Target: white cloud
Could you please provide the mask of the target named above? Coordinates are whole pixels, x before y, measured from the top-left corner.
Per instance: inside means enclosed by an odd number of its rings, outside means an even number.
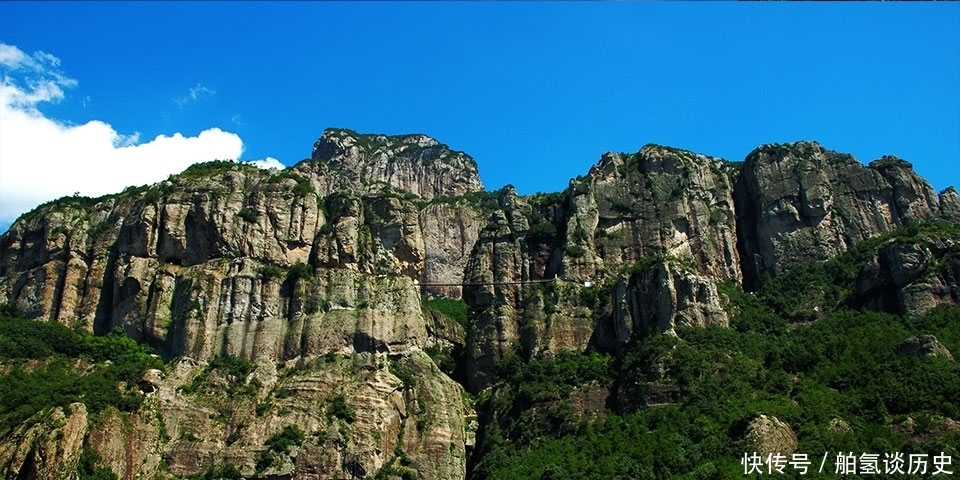
[[[194,87],[190,88],[188,94],[182,97],[172,99],[181,108],[185,106],[196,102],[202,99],[209,98],[216,94],[216,91],[209,88],[199,83]]]
[[[14,68],[24,62],[28,57],[20,50],[17,47],[4,44],[0,44],[0,65],[2,65],[10,68]]]
[[[277,169],[281,170],[287,167],[284,164],[275,158],[267,156],[266,159],[259,160],[255,160],[244,162],[255,166],[262,169]]]
[[[180,133],[158,136],[146,142],[141,142],[140,133],[120,134],[108,122],[93,120],[81,125],[70,125],[47,117],[37,109],[38,104],[61,101],[65,95],[64,90],[77,85],[77,81],[67,77],[59,71],[60,60],[44,51],[28,55],[15,46],[0,43],[0,158],[0,224],[9,222],[40,203],[76,192],[86,196],[98,196],[119,191],[128,186],[158,182],[196,162],[218,159],[238,159],[242,152],[244,143],[238,135],[215,128],[204,130],[196,136],[186,137]],[[203,91],[197,89],[197,96],[204,95]]]

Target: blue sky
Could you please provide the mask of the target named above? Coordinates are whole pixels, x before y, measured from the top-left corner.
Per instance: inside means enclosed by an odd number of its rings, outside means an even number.
[[[274,158],[288,165],[309,157],[313,143],[325,127],[338,126],[369,133],[425,133],[476,158],[487,189],[513,183],[521,193],[562,190],[570,178],[585,173],[605,150],[634,152],[647,143],[660,143],[740,161],[758,144],[811,139],[867,162],[890,152],[910,161],[939,190],[960,181],[960,3],[802,3],[582,2],[542,3],[435,2],[147,3],[16,2],[0,1],[0,44],[5,45],[3,115],[0,124],[0,232],[22,211],[43,200],[75,192],[94,196],[170,174],[205,156],[238,156],[243,160]],[[44,176],[35,187],[22,179]]]

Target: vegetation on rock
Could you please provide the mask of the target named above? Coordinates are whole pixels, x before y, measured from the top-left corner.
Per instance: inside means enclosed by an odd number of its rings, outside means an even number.
[[[5,308],[0,318],[0,366],[5,372],[0,378],[0,438],[38,412],[59,406],[65,408],[72,402],[85,403],[88,412],[94,414],[110,407],[126,412],[136,411],[140,406],[143,398],[136,385],[146,370],[163,368],[163,362],[146,347],[137,343],[118,329],[99,337],[75,331],[57,323],[32,321],[10,316],[11,308]]]
[[[918,357],[903,354],[899,347],[906,338],[931,334],[952,352],[960,351],[960,306],[940,306],[921,316],[900,316],[855,308],[850,303],[856,273],[877,246],[890,241],[924,242],[936,238],[960,238],[958,226],[937,222],[907,226],[864,243],[826,263],[797,264],[766,283],[755,295],[727,283],[721,290],[728,299],[732,328],[678,328],[676,336],[658,334],[630,344],[620,360],[591,354],[570,353],[524,361],[513,355],[498,363],[498,383],[481,397],[478,409],[485,420],[472,466],[471,478],[734,478],[744,473],[738,459],[751,450],[744,436],[747,423],[762,414],[773,415],[791,425],[799,439],[799,452],[819,456],[825,452],[914,453],[960,457],[960,432],[950,420],[960,418],[960,363],[940,356]],[[601,386],[605,400],[591,419],[571,403],[572,393],[590,389],[590,385]],[[811,295],[818,301],[816,312],[810,304]],[[851,426],[847,429],[836,429],[838,422]],[[815,322],[803,312],[816,313]]]

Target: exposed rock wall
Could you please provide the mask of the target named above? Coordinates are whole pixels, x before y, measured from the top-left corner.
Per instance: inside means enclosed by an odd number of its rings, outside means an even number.
[[[570,219],[567,224],[564,270],[568,275],[582,280],[601,279],[645,258],[663,254],[693,259],[702,273],[718,279],[740,280],[739,257],[736,247],[736,231],[731,166],[722,160],[685,151],[649,144],[633,155],[606,153],[585,178],[573,181],[569,190],[571,197]]]
[[[900,315],[922,315],[938,305],[960,305],[960,239],[926,239],[920,242],[889,241],[877,248],[858,274],[855,296],[858,304],[874,310],[883,311]]]
[[[827,259],[846,250],[855,243],[904,224],[909,220],[921,220],[941,215],[939,200],[932,187],[916,174],[909,163],[894,157],[884,157],[865,167],[851,156],[827,150],[815,142],[800,142],[786,145],[763,145],[748,155],[736,187],[738,232],[741,248],[744,280],[748,287],[755,288],[764,274],[776,274],[785,264],[801,260]]]
[[[346,475],[370,478],[386,467],[407,468],[423,479],[463,479],[466,470],[464,411],[459,385],[442,374],[425,353],[415,352],[390,362],[386,354],[328,355],[310,360],[281,363],[279,372],[272,363],[261,363],[247,378],[231,379],[214,370],[189,394],[182,389],[193,382],[204,367],[187,358],[176,364],[170,373],[145,390],[145,406],[133,415],[110,410],[99,413],[97,422],[89,422],[84,404],[72,404],[66,413],[61,407],[28,422],[0,442],[0,464],[5,478],[74,478],[84,447],[99,453],[96,468],[107,467],[122,479],[187,476],[230,465],[247,478],[339,479]],[[305,437],[288,451],[271,450],[269,439],[294,425]],[[344,403],[344,410],[334,410],[330,403],[339,397]],[[351,419],[345,411],[356,412]],[[398,372],[411,384],[399,379]]]
[[[361,135],[346,129],[327,129],[313,147],[312,159],[314,164],[324,164],[341,173],[339,177],[349,186],[355,189],[385,184],[416,195],[428,200],[438,197],[459,195],[484,190],[479,178],[476,162],[465,153],[456,151],[425,135]]]

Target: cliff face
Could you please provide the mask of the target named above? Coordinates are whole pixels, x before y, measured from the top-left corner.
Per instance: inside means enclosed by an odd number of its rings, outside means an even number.
[[[363,321],[341,333],[342,338],[367,337],[386,345],[421,345],[425,336],[415,281],[460,284],[468,246],[476,236],[476,215],[469,205],[423,204],[388,192],[373,196],[346,189],[323,197],[313,193],[311,179],[290,173],[270,174],[251,167],[222,165],[204,171],[187,172],[165,183],[95,203],[72,199],[44,207],[17,222],[0,242],[0,292],[29,317],[55,320],[101,333],[120,325],[131,337],[148,342],[169,357],[187,355],[203,359],[218,353],[241,354],[253,359],[281,360],[312,353],[317,348],[364,350],[351,339],[320,346],[299,340],[304,331],[317,329],[341,316],[340,310],[361,308]]]
[[[394,176],[380,180],[362,170],[366,161],[342,154],[321,167],[324,175],[306,176],[319,160],[280,173],[222,161],[198,165],[160,184],[101,199],[71,198],[45,205],[20,219],[0,240],[0,294],[30,318],[52,320],[100,334],[119,326],[130,336],[151,345],[166,358],[185,357],[200,364],[160,383],[153,412],[82,434],[120,476],[156,473],[162,455],[170,474],[201,473],[208,465],[230,463],[248,475],[291,475],[295,478],[337,478],[350,468],[373,475],[383,468],[414,469],[423,478],[462,478],[465,473],[464,409],[458,385],[440,371],[420,349],[432,344],[421,307],[419,280],[458,285],[476,232],[473,206],[438,203],[392,187],[415,188],[425,196],[451,195],[482,188],[472,160],[422,136],[399,139],[402,152],[392,151],[394,139],[370,137],[388,157]],[[212,398],[183,396],[175,391],[216,355],[235,355],[260,363],[259,392],[218,423],[209,421]],[[313,408],[339,393],[359,415],[350,431],[325,443],[317,441],[271,470],[254,471],[256,450],[285,424],[311,429],[319,435],[339,431],[326,420],[314,418]],[[26,452],[0,458],[9,468],[71,471],[75,458],[33,449],[36,435],[8,437],[8,444]],[[256,406],[270,401],[271,387],[278,384],[295,395],[283,412],[255,415]],[[309,359],[327,355],[339,357],[338,368],[318,374]],[[303,377],[296,386],[286,386],[268,366],[291,362],[289,378]],[[388,357],[416,379],[404,387],[390,371]],[[328,130],[317,146],[352,139]],[[243,427],[243,440],[224,450],[228,434]],[[36,468],[28,453],[54,463]],[[136,438],[119,428],[133,421]],[[459,297],[459,287],[449,287],[442,292]],[[424,147],[412,157],[408,145]],[[186,430],[190,440],[177,439]]]
[[[775,274],[784,264],[802,259],[813,260],[829,258],[844,251],[857,242],[904,224],[909,220],[921,220],[940,216],[950,219],[957,219],[953,207],[955,191],[944,191],[946,209],[941,211],[940,200],[930,185],[917,175],[910,164],[895,157],[884,157],[865,167],[851,156],[830,151],[813,142],[799,142],[787,145],[763,145],[748,155],[736,188],[738,220],[744,276],[748,286],[756,286],[764,274]]]
[[[608,153],[563,193],[522,197],[510,186],[493,195],[484,192],[473,159],[423,135],[363,135],[331,128],[315,143],[312,158],[279,173],[221,161],[198,165],[162,183],[98,199],[66,198],[40,207],[18,220],[0,239],[0,296],[30,318],[54,321],[100,334],[117,327],[169,358],[184,357],[166,377],[150,381],[148,409],[87,427],[82,405],[47,413],[0,440],[0,463],[16,478],[22,469],[53,479],[72,469],[80,455],[74,443],[49,446],[50,435],[86,438],[113,471],[125,478],[160,472],[187,476],[213,465],[234,464],[246,477],[335,478],[414,470],[423,478],[464,478],[471,412],[460,398],[461,389],[423,350],[464,350],[455,369],[468,389],[478,392],[495,382],[496,362],[512,354],[531,358],[590,347],[617,354],[630,342],[683,325],[729,325],[717,283],[732,281],[749,289],[797,260],[829,258],[896,227],[935,217],[960,223],[960,196],[952,187],[938,195],[904,161],[887,156],[867,166],[811,142],[760,146],[742,164],[652,144],[634,154]],[[924,243],[880,242],[858,274],[855,300],[867,308],[904,313],[923,312],[939,304],[960,304],[960,239],[940,238]],[[257,370],[246,378],[226,379],[210,373],[192,394],[182,392],[215,356],[230,354],[257,362]],[[422,294],[464,299],[470,316],[464,325],[422,307]],[[272,453],[269,467],[259,456],[268,438],[295,424],[309,435],[296,449]],[[354,421],[322,413],[338,397],[357,413]],[[249,387],[243,396],[223,396],[232,381]]]
[[[612,352],[621,351],[626,342],[650,333],[672,331],[675,325],[729,324],[716,283],[730,281],[751,289],[758,287],[761,279],[794,262],[830,259],[859,242],[914,221],[936,218],[957,222],[957,193],[951,187],[938,196],[907,162],[888,156],[864,166],[848,155],[832,152],[811,141],[784,145],[764,145],[752,152],[742,164],[667,147],[648,145],[635,154],[605,153],[585,177],[574,179],[559,198],[517,198],[511,187],[501,191],[498,209],[490,216],[466,267],[465,281],[481,284],[465,289],[464,298],[472,308],[477,334],[468,354],[468,388],[479,391],[491,382],[495,362],[512,353],[535,355],[590,346]],[[948,260],[933,279],[918,266],[908,280],[879,272],[891,265],[916,264],[880,250],[870,270],[864,270],[864,297],[890,291],[901,299],[884,309],[900,313],[922,313],[939,304],[957,302],[957,284]],[[543,291],[518,283],[556,277],[562,279],[569,295],[560,295],[555,288],[545,302]],[[610,287],[599,291],[600,302],[584,302],[584,283]],[[927,259],[944,258],[944,245],[925,250]],[[863,304],[875,307],[888,300],[872,299]]]
[[[167,376],[156,370],[140,385],[145,399],[140,411],[132,414],[110,410],[100,413],[96,422],[90,422],[83,403],[72,404],[66,411],[59,406],[47,415],[40,413],[0,441],[0,464],[4,478],[74,478],[85,449],[97,452],[97,467],[106,467],[124,479],[190,475],[229,466],[247,478],[308,478],[317,479],[362,478],[383,471],[414,472],[424,479],[462,479],[466,468],[464,414],[460,387],[441,373],[427,355],[417,352],[392,360],[370,353],[351,355],[332,354],[278,364],[260,363],[249,375],[233,376],[221,369],[211,370],[186,358],[173,365]],[[288,446],[278,447],[277,439],[285,435],[291,440]]]
[[[332,169],[340,184],[334,183],[337,188],[349,187],[374,187],[383,184],[414,194],[428,200],[438,197],[459,195],[483,190],[475,161],[463,152],[457,152],[425,135],[402,135],[396,136],[374,135],[360,135],[349,130],[328,128],[314,145],[311,162],[300,165],[302,171],[317,171],[325,167]]]
[[[579,278],[589,279],[611,274],[642,259],[660,255],[691,258],[697,270],[714,278],[740,281],[739,256],[736,246],[736,230],[732,179],[736,169],[728,162],[682,150],[648,144],[634,155],[606,153],[584,179],[573,181],[569,189],[572,209],[566,231],[566,255],[563,268]]]

